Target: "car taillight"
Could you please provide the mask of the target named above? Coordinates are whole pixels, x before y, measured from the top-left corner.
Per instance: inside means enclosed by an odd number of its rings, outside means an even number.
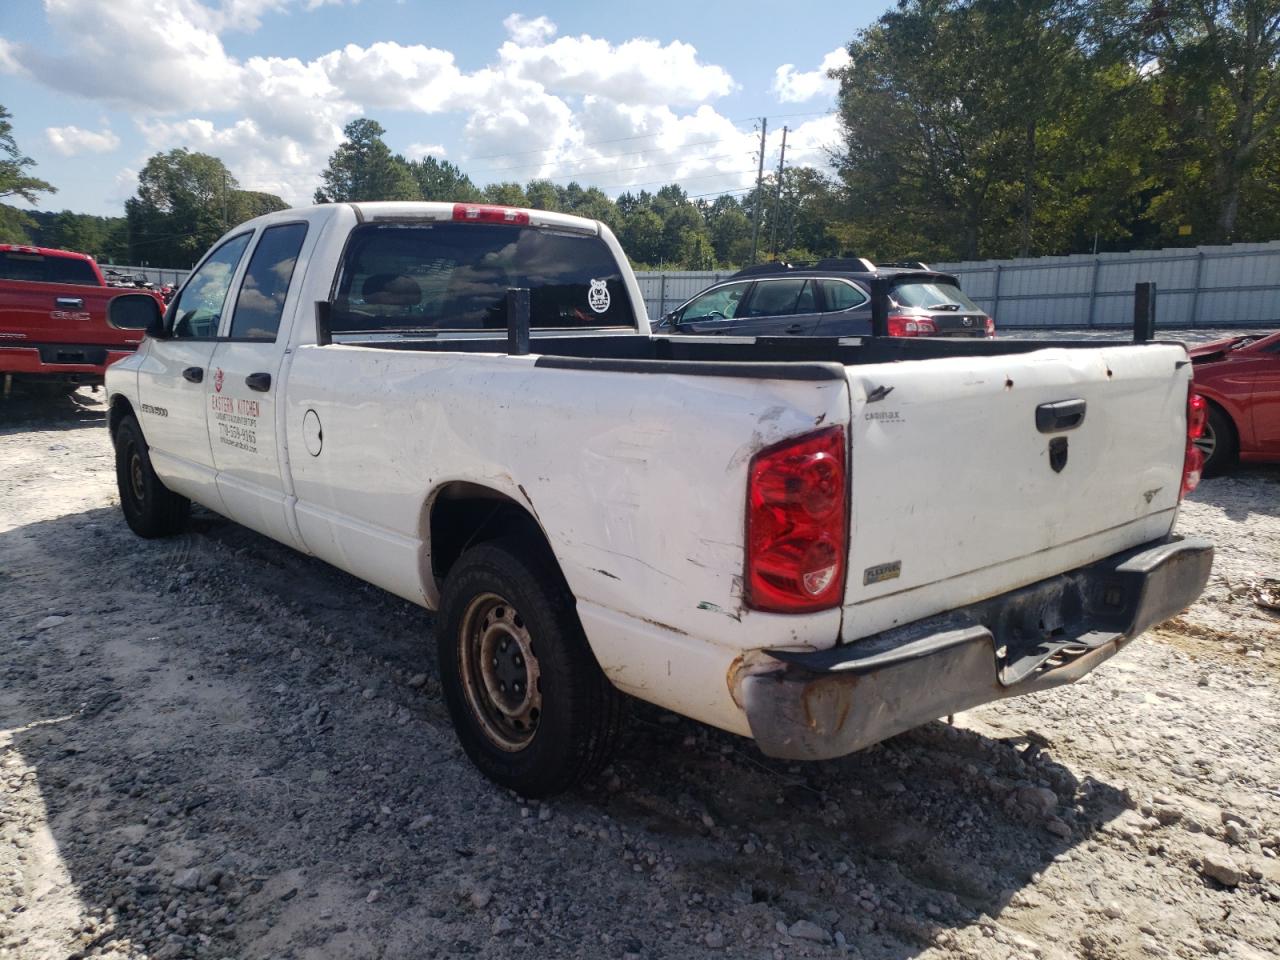
[[[513,225],[527,225],[529,221],[529,214],[524,211],[508,207],[457,203],[453,208],[452,220],[466,222],[495,223]]]
[[[778,444],[759,452],[751,461],[747,497],[746,540],[746,602],[755,609],[783,613],[809,612],[839,605],[843,597],[848,539],[848,494],[845,429],[838,426]]]
[[[984,320],[985,335],[989,338],[994,338],[996,335],[995,323],[993,317],[987,316]]]
[[[890,315],[887,319],[887,331],[889,336],[896,337],[930,336],[936,333],[936,326],[930,318],[895,315]]]
[[[1189,392],[1187,404],[1187,435],[1183,474],[1179,499],[1194,490],[1199,484],[1204,463],[1203,454],[1195,444],[1195,440],[1201,438],[1207,419],[1207,403],[1203,396]]]

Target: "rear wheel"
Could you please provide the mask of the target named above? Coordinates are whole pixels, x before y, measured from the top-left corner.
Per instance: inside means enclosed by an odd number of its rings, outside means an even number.
[[[1203,476],[1210,477],[1225,473],[1233,467],[1238,455],[1238,434],[1231,419],[1222,408],[1209,401],[1205,426],[1200,437],[1193,441],[1204,457]]]
[[[148,448],[136,418],[127,415],[116,428],[115,441],[117,485],[123,513],[130,528],[139,536],[153,538],[175,534],[184,527],[189,513],[190,501],[167,489],[152,468]]]
[[[590,650],[566,585],[545,551],[521,540],[503,540],[480,544],[465,552],[450,572],[445,582],[437,640],[442,684],[455,729],[469,758],[491,781],[529,797],[547,796],[566,790],[603,765],[611,753],[621,724],[622,698],[601,671]]]

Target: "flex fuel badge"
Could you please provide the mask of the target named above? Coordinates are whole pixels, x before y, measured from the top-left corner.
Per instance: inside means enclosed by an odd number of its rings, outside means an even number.
[[[864,570],[864,586],[882,582],[900,577],[901,571],[901,560],[869,567]]]
[[[591,279],[588,295],[588,304],[595,313],[606,313],[610,307],[611,297],[605,280]]]

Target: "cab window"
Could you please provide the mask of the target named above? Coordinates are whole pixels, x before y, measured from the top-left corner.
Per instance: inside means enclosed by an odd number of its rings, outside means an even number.
[[[534,329],[635,327],[635,319],[623,275],[608,245],[599,237],[541,227],[451,222],[412,224],[373,223],[353,230],[338,283],[331,321],[334,333],[507,329],[507,290],[526,287],[530,292],[531,325]]]
[[[230,239],[215,250],[188,280],[174,306],[172,336],[178,339],[204,339],[216,336],[225,303],[235,272],[251,237],[249,232]]]
[[[307,231],[307,225],[302,222],[270,227],[263,231],[249,263],[236,302],[230,335],[234,339],[275,341],[295,265]]]
[[[679,322],[715,321],[732,319],[736,317],[744,295],[749,285],[748,283],[734,283],[709,291],[697,297],[684,307],[679,316]]]

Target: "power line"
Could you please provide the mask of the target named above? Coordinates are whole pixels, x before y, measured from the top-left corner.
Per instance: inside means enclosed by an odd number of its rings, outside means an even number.
[[[614,168],[600,168],[592,170],[582,170],[564,174],[542,176],[534,178],[544,180],[569,179],[577,177],[624,172],[635,170],[644,170],[695,162],[705,162],[742,156],[742,154],[726,154],[706,157],[683,158],[676,160],[660,163],[648,163],[630,167]]]
[[[551,165],[560,161],[547,161],[538,163],[518,164],[502,167],[479,168],[475,173],[482,173],[501,172],[510,170],[533,169]],[[662,147],[654,147],[642,150],[613,154],[605,154],[589,158],[593,160],[637,156],[666,149]],[[734,138],[722,138],[711,140],[699,141],[676,145],[682,149],[695,146],[710,145],[726,142]]]

